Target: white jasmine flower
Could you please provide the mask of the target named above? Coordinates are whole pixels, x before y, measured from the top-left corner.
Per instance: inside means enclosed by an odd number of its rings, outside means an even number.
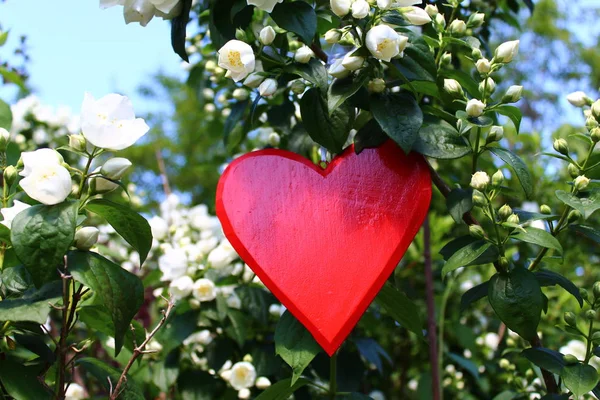
[[[88,398],[87,394],[84,388],[81,386],[75,383],[70,383],[65,393],[65,400],[80,400]]]
[[[164,254],[159,257],[158,262],[159,268],[163,274],[160,281],[172,281],[186,274],[188,265],[187,255],[182,249],[167,249]]]
[[[473,99],[469,100],[466,106],[466,113],[467,113],[469,117],[477,117],[481,116],[485,108],[486,107],[484,103],[477,99]]]
[[[487,187],[490,182],[490,178],[488,174],[482,171],[479,171],[472,175],[470,186],[477,190],[484,191]]]
[[[181,299],[189,296],[192,292],[194,285],[193,280],[188,276],[184,275],[172,281],[169,286],[169,292],[173,295],[175,299]]]
[[[204,279],[200,279],[193,283],[192,291],[192,295],[198,300],[202,302],[207,301],[211,301],[215,299],[217,294],[216,289],[214,282],[208,279],[202,278]]]
[[[256,378],[256,371],[254,367],[251,363],[243,361],[245,362],[239,362],[233,365],[231,369],[231,374],[229,378],[229,382],[234,389],[239,390],[252,387],[254,385]]]
[[[261,42],[263,45],[267,46],[272,44],[276,37],[276,33],[272,26],[266,26],[261,30],[259,34],[259,38]]]
[[[347,15],[350,11],[352,3],[352,0],[330,0],[330,5],[332,10],[334,14],[341,18]]]
[[[121,150],[129,147],[148,132],[149,128],[142,118],[135,118],[133,107],[131,102],[127,97],[116,94],[109,94],[97,100],[89,93],[86,92],[84,98],[81,111],[81,120],[82,132],[88,142],[97,147],[105,149],[116,150]]]
[[[255,70],[256,62],[254,53],[251,46],[239,40],[229,40],[218,52],[218,65],[228,71],[228,74],[236,83],[244,79]]]
[[[158,240],[162,240],[167,236],[168,232],[168,225],[166,221],[160,217],[154,216],[148,221],[151,228],[152,234],[154,239]]]
[[[102,175],[110,179],[114,180],[118,180],[122,178],[127,171],[132,165],[131,161],[125,158],[120,157],[112,158],[105,162],[100,171]]]
[[[572,93],[567,96],[567,100],[574,106],[578,107],[582,107],[591,103],[591,99],[582,91],[577,91]]]
[[[278,86],[278,84],[276,80],[271,78],[268,78],[261,83],[259,87],[259,92],[262,97],[269,97],[273,95],[274,95],[277,90]]]
[[[10,229],[13,221],[17,214],[31,207],[30,205],[17,200],[13,200],[13,206],[8,208],[2,208],[0,211],[3,217],[3,221],[0,222],[1,223]]]
[[[384,61],[388,62],[394,57],[398,56],[403,51],[409,39],[406,36],[400,35],[393,29],[386,25],[379,25],[372,28],[367,32],[366,39],[367,47],[373,56]]]
[[[360,56],[353,56],[354,51],[350,51],[352,52],[347,53],[343,59],[342,62],[343,67],[351,71],[354,71],[360,69],[363,65],[365,61],[365,58]]]
[[[357,19],[362,19],[369,15],[370,7],[369,3],[365,0],[355,0],[352,5],[351,8],[352,12],[352,16]]]
[[[420,26],[431,22],[431,18],[423,8],[417,7],[408,7],[401,10],[403,18],[407,20],[411,24]]]
[[[247,0],[247,4],[256,6],[256,7],[269,13],[271,13],[276,5],[276,4],[281,3],[284,1],[282,0]]]
[[[301,63],[308,63],[315,55],[313,51],[308,46],[304,45],[297,50],[294,57],[295,61]]]
[[[60,203],[66,199],[72,190],[72,183],[69,171],[61,165],[62,161],[62,157],[55,151],[50,149],[40,149],[33,152],[26,152],[22,154],[22,158],[24,165],[24,170],[19,173],[25,178],[20,181],[20,185],[28,196],[46,205],[52,205]]]
[[[516,40],[514,41],[510,41],[502,43],[495,51],[495,59],[500,62],[504,63],[508,63],[512,61],[514,57],[518,54],[520,40]]]
[[[350,71],[343,66],[343,59],[337,59],[331,66],[328,71],[330,75],[331,75],[336,78],[341,79],[342,79],[350,75]]]
[[[262,390],[266,389],[271,386],[271,381],[266,377],[258,377],[258,378],[256,381],[255,385],[258,389]]]

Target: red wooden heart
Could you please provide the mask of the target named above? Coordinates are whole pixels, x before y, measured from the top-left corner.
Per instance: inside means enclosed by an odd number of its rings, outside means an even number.
[[[330,356],[334,353],[353,328],[401,259],[425,218],[431,198],[431,186],[428,167],[419,154],[405,155],[393,142],[389,141],[377,149],[367,149],[356,155],[352,146],[323,169],[298,155],[287,151],[270,149],[249,153],[233,161],[225,171],[218,184],[216,207],[225,235],[239,254],[266,286],[309,331]]]

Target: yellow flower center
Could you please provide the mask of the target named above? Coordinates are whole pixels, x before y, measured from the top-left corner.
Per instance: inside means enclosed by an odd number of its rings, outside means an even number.
[[[228,54],[228,60],[230,65],[236,67],[243,67],[243,64],[241,60],[241,55],[239,51],[230,50]]]
[[[377,51],[380,52],[381,52],[389,46],[392,42],[389,38],[385,38],[384,40],[380,42],[377,46]]]

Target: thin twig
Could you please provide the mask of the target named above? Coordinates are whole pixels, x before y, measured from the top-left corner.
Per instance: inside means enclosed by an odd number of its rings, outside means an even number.
[[[311,49],[319,59],[326,63],[328,62],[328,55],[316,44],[312,44],[311,47]]]
[[[139,346],[135,347],[132,355],[122,373],[116,385],[113,390],[111,382],[110,395],[110,400],[116,400],[124,388],[121,387],[127,382],[127,374],[130,369],[138,357],[143,354],[147,354],[148,352],[144,350],[147,345],[154,336],[165,323],[171,312],[175,304],[172,298],[167,299],[167,308],[163,311],[163,315],[161,319],[154,329],[148,334],[144,342]]]
[[[72,277],[68,273],[68,267],[67,258],[65,255],[64,260],[64,271],[58,270],[63,284],[63,292],[62,321],[61,332],[58,346],[55,351],[58,358],[57,372],[58,376],[57,385],[55,389],[56,396],[58,400],[64,400],[66,393],[66,375],[67,341],[67,337],[69,333],[68,315],[69,311],[69,289],[70,283],[69,281]]]
[[[171,190],[166,169],[166,168],[162,154],[159,148],[156,148],[155,152],[158,166],[163,187],[164,192],[167,196],[171,194]]]
[[[429,215],[427,215],[423,224],[424,236],[425,281],[426,285],[427,321],[428,325],[427,334],[429,341],[429,355],[431,368],[432,384],[432,390],[433,400],[441,400],[440,379],[438,365],[439,350],[437,346],[437,332],[435,312],[433,273],[431,254],[431,236],[429,220]]]

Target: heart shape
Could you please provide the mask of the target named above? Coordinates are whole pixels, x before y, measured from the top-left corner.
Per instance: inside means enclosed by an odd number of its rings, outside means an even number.
[[[332,355],[346,338],[399,262],[419,229],[429,208],[431,189],[429,170],[422,156],[414,153],[407,155],[393,142],[389,141],[375,149],[366,149],[356,156],[352,145],[324,169],[291,152],[273,149],[251,152],[233,161],[223,173],[217,188],[216,210],[226,236],[240,256],[279,300],[309,331],[328,354]]]

